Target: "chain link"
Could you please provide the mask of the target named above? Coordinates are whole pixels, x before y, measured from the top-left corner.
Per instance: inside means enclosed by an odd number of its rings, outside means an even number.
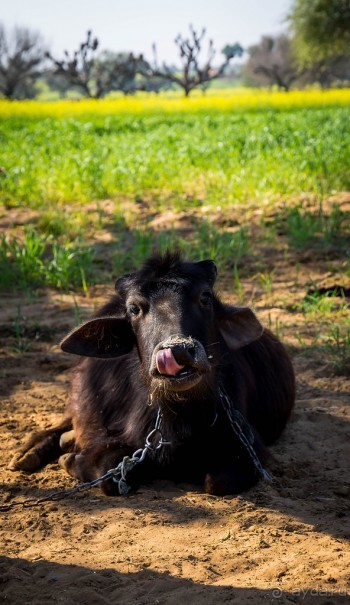
[[[155,452],[165,445],[170,445],[171,442],[164,440],[161,428],[163,415],[159,406],[154,429],[150,431],[146,438],[144,448],[141,448],[134,452],[131,458],[126,455],[114,470],[115,472],[112,480],[118,485],[118,490],[120,495],[126,495],[130,493],[133,487],[128,483],[127,476],[131,473],[135,466],[144,460],[149,451],[153,451]]]
[[[221,385],[219,388],[219,392],[222,404],[230,422],[232,428],[241,443],[244,447],[257,471],[266,481],[272,481],[272,478],[267,471],[262,465],[253,446],[254,440],[254,434],[252,428],[248,422],[238,410],[234,408],[232,403],[226,392]]]
[[[6,512],[16,507],[29,508],[37,506],[47,502],[53,502],[58,501],[75,494],[86,491],[92,487],[97,486],[112,477],[115,473],[116,469],[110,469],[107,473],[89,482],[82,483],[70,489],[57,491],[40,498],[31,498],[21,501],[16,501],[9,504],[0,506],[0,512]]]
[[[151,432],[147,435],[144,447],[136,451],[131,458],[127,457],[115,468],[109,470],[103,475],[89,482],[81,483],[70,489],[57,491],[40,498],[31,498],[21,501],[15,501],[8,504],[0,506],[0,512],[8,512],[16,507],[29,508],[42,505],[47,502],[55,502],[97,486],[111,478],[116,482],[121,485],[120,493],[125,494],[129,492],[129,487],[126,482],[126,476],[129,469],[126,463],[139,463],[144,460],[149,450],[156,451],[165,445],[169,445],[171,442],[164,440],[161,430],[162,415],[159,407],[157,414],[155,425]],[[270,475],[262,465],[253,447],[254,437],[251,427],[238,410],[234,409],[231,401],[221,385],[219,391],[220,396],[223,407],[229,419],[232,429],[246,450],[251,460],[259,474],[266,480],[271,481]],[[158,443],[151,440],[157,435],[158,437]]]
[[[40,498],[31,498],[21,501],[15,501],[8,504],[0,506],[0,512],[7,512],[16,507],[29,508],[42,505],[47,502],[53,502],[58,501],[75,494],[86,491],[92,487],[95,487],[111,478],[119,484],[121,480],[126,484],[126,475],[131,469],[127,467],[127,462],[133,462],[132,466],[137,463],[142,462],[145,458],[148,451],[151,450],[156,451],[164,445],[169,445],[170,443],[164,439],[161,431],[162,413],[159,407],[157,414],[154,429],[147,435],[144,448],[139,449],[133,454],[132,458],[126,457],[123,460],[116,468],[110,469],[103,475],[89,482],[81,483],[70,489],[57,491]],[[124,495],[129,492],[129,489],[119,489],[120,493]],[[152,445],[152,440],[157,434],[159,442],[155,441]]]

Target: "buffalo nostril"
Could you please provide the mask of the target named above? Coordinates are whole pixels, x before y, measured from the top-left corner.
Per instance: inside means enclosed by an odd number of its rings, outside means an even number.
[[[191,346],[181,345],[174,345],[171,349],[175,359],[177,363],[186,366],[190,365],[190,366],[194,363],[196,355],[196,347],[192,345]]]
[[[187,348],[188,353],[190,354],[193,360],[195,359],[196,351],[196,350],[195,346],[192,346]]]

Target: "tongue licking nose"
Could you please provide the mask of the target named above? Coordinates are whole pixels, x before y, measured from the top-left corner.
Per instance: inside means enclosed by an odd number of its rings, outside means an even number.
[[[178,364],[170,348],[160,349],[157,353],[156,357],[156,361],[157,369],[160,374],[174,376],[178,374],[185,366]]]

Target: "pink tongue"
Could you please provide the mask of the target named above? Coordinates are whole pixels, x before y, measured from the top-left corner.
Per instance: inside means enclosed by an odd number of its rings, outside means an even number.
[[[167,348],[168,349],[161,349],[157,352],[156,361],[157,369],[160,374],[174,376],[180,372],[180,370],[184,368],[184,366],[177,363],[175,359],[171,349]]]

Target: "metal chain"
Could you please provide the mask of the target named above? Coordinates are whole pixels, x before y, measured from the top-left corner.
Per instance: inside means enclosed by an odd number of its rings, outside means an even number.
[[[221,385],[219,388],[219,392],[222,403],[230,422],[232,429],[247,452],[253,464],[260,475],[267,481],[272,481],[272,477],[262,465],[253,446],[254,440],[254,434],[250,425],[248,422],[238,410],[234,408],[232,402]]]
[[[125,456],[123,460],[116,468],[110,469],[103,475],[89,482],[84,482],[70,489],[57,491],[40,498],[31,498],[21,501],[16,501],[9,504],[0,506],[0,512],[6,512],[11,510],[16,507],[29,508],[41,505],[47,502],[55,502],[75,494],[86,491],[92,487],[95,487],[110,479],[117,482],[120,494],[124,495],[128,493],[131,489],[126,480],[127,473],[137,464],[144,460],[149,450],[156,451],[165,445],[170,445],[169,441],[164,440],[161,430],[162,414],[159,407],[154,428],[146,437],[144,448],[137,449],[131,457]],[[266,480],[270,481],[273,479],[262,465],[253,447],[254,435],[250,426],[239,411],[233,408],[231,401],[221,385],[219,388],[219,393],[222,403],[230,422],[232,429],[246,450],[251,460],[259,474]],[[158,443],[152,442],[157,434],[158,438]]]
[[[143,461],[149,449],[155,451],[161,448],[162,446],[171,444],[172,443],[163,439],[163,435],[161,431],[162,418],[163,416],[159,407],[158,410],[154,429],[147,435],[145,442],[144,448],[140,448],[133,454],[132,458],[135,459],[137,458],[139,462]],[[157,444],[152,444],[152,439],[154,439],[155,435],[159,435],[159,439]]]
[[[126,486],[127,462],[132,461],[132,466],[136,463],[142,462],[147,454],[148,450],[152,450],[156,451],[164,445],[168,445],[171,443],[163,439],[161,430],[162,416],[160,408],[158,410],[154,429],[147,435],[144,448],[137,450],[133,455],[131,459],[126,456],[120,464],[115,468],[110,469],[103,475],[89,482],[82,483],[70,489],[57,491],[40,498],[31,498],[21,501],[17,501],[4,505],[0,505],[0,512],[6,512],[11,510],[16,507],[29,508],[37,506],[47,502],[55,502],[75,494],[86,491],[92,487],[97,486],[111,478],[119,484],[122,480]],[[159,435],[158,443],[152,444],[152,440],[155,435]],[[119,489],[120,493],[124,495],[131,490]]]
[[[141,448],[134,452],[131,458],[129,456],[125,456],[115,469],[110,469],[115,471],[114,473],[113,480],[118,486],[119,495],[125,495],[129,494],[133,487],[127,482],[127,475],[133,470],[136,465],[144,460],[149,450],[156,451],[165,445],[170,445],[171,442],[164,440],[161,430],[162,418],[162,413],[159,406],[154,429],[146,437],[144,448]],[[152,442],[157,434],[158,438],[158,442]]]
[[[115,469],[112,469],[103,475],[89,482],[82,483],[70,489],[57,491],[40,498],[29,498],[23,501],[16,501],[9,504],[0,506],[0,512],[6,512],[16,507],[28,508],[37,506],[47,502],[53,502],[58,501],[76,493],[85,491],[100,484],[113,476]]]

